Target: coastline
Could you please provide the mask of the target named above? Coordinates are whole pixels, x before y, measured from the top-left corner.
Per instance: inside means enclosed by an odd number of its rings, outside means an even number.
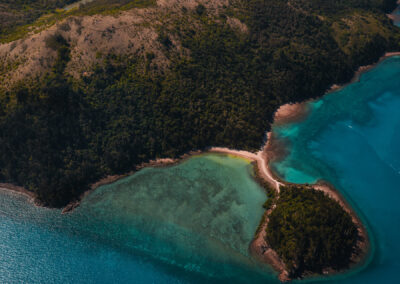
[[[322,180],[317,181],[315,184],[295,184],[283,181],[270,167],[269,162],[283,158],[286,154],[287,145],[282,145],[283,141],[277,141],[273,136],[273,129],[268,135],[268,140],[263,150],[268,153],[268,158],[266,161],[268,170],[275,181],[279,182],[282,185],[306,186],[325,193],[330,198],[336,201],[351,217],[353,222],[357,227],[359,239],[358,240],[351,258],[351,263],[348,268],[338,271],[332,269],[328,269],[322,273],[324,276],[344,273],[350,270],[360,266],[367,260],[371,250],[371,244],[369,235],[366,227],[350,204],[334,186]],[[279,280],[283,282],[292,280],[284,264],[274,250],[269,246],[265,240],[266,233],[265,230],[268,224],[268,216],[273,211],[275,204],[270,209],[266,211],[260,223],[260,225],[250,246],[250,248],[256,258],[272,266],[279,275]],[[308,103],[323,97],[322,96],[299,103],[290,103],[283,105],[275,112],[273,124],[277,125],[298,122],[306,118],[309,113]],[[341,85],[333,85],[323,96],[339,90],[359,80],[362,74],[374,68],[383,61],[388,58],[395,56],[400,56],[400,52],[386,52],[376,63],[365,66],[361,66],[355,73],[353,77],[348,83]],[[310,277],[319,276],[318,274],[306,274],[305,277]]]
[[[317,181],[315,184],[297,184],[281,181],[272,171],[268,163],[270,160],[264,160],[267,169],[273,176],[273,180],[279,183],[279,186],[305,186],[311,189],[324,192],[325,195],[334,200],[351,216],[353,222],[357,228],[358,234],[358,239],[351,257],[349,267],[341,270],[328,269],[324,270],[322,275],[325,276],[344,273],[361,265],[366,262],[370,254],[371,244],[367,229],[356,212],[349,203],[334,186],[322,180]],[[284,263],[277,253],[270,246],[266,240],[266,231],[269,220],[269,216],[276,207],[276,201],[279,197],[279,193],[278,188],[274,187],[277,193],[277,197],[272,204],[271,208],[266,210],[260,222],[260,224],[250,245],[249,249],[254,258],[269,265],[278,273],[278,277],[281,282],[285,282],[294,280],[290,275]],[[255,179],[261,182],[266,180],[259,168],[259,163],[255,165],[256,175]],[[320,274],[310,273],[306,272],[301,276],[307,278],[321,276]],[[269,154],[273,152],[270,148],[268,141],[263,150],[264,154],[267,150]]]
[[[269,147],[269,143],[267,142],[263,148],[257,153],[253,153],[241,150],[236,150],[227,148],[217,147],[213,147],[203,153],[216,153],[229,154],[235,156],[240,157],[251,160],[251,161],[256,162],[257,167],[258,167],[261,178],[265,181],[271,186],[279,193],[280,191],[280,186],[284,185],[283,183],[275,178],[268,165],[269,161],[269,158],[266,152],[268,147]],[[270,131],[267,135],[269,142],[271,134]]]
[[[129,172],[124,174],[118,175],[110,175],[105,177],[90,185],[89,184],[89,189],[82,193],[77,200],[72,201],[65,206],[62,210],[61,214],[66,214],[71,212],[80,205],[81,201],[87,196],[99,187],[113,183],[119,180],[129,176],[144,168],[151,167],[162,167],[171,166],[179,163],[183,161],[188,158],[200,153],[199,151],[194,151],[185,154],[178,158],[161,158],[149,161],[141,164],[135,167],[135,170]]]
[[[362,74],[374,68],[379,64],[386,59],[396,56],[400,56],[400,51],[395,51],[397,52],[387,52],[383,55],[374,63],[368,65],[360,66],[357,71],[356,70],[353,77],[349,82],[342,84],[333,84],[326,92],[323,96],[332,92],[335,92],[353,83],[358,82]],[[312,101],[316,99],[312,99],[301,103],[302,104],[306,102]]]
[[[288,185],[303,186],[324,192],[330,198],[336,201],[351,217],[353,222],[357,228],[359,238],[354,248],[354,252],[350,260],[351,264],[348,268],[338,271],[330,268],[323,272],[323,276],[339,274],[355,268],[364,263],[368,256],[370,251],[370,239],[366,228],[355,211],[337,189],[328,183],[321,180],[314,184],[295,184],[282,181],[270,168],[269,163],[276,155],[274,155],[273,139],[271,139],[273,133],[269,132],[267,142],[261,150],[255,154],[250,152],[216,147],[212,148],[207,152],[227,154],[248,159],[255,162],[256,181],[263,182],[267,182],[274,189],[279,199],[280,187]],[[270,246],[266,240],[266,230],[269,221],[268,217],[276,207],[275,202],[271,208],[265,211],[253,240],[250,244],[249,249],[252,256],[256,259],[271,266],[278,274],[278,277],[281,282],[285,282],[293,280],[290,276],[285,264],[275,251]],[[284,118],[284,114],[288,114],[290,118],[295,117],[300,117],[287,111],[289,109],[295,112],[299,111],[298,107],[283,109],[284,113],[278,111],[279,119]],[[309,277],[320,276],[319,274],[307,274],[303,277]],[[305,113],[300,110],[301,114]]]
[[[29,191],[22,187],[7,183],[0,183],[0,191],[5,191],[16,194],[21,195],[27,198],[30,202],[35,203],[35,195],[34,193]],[[34,205],[39,205],[37,204],[36,204]]]
[[[296,103],[290,104],[292,103],[282,105],[279,107],[275,113],[274,117],[273,124],[279,125],[292,123],[294,122],[298,122],[304,119],[308,116],[310,109],[306,106],[305,102],[299,102],[300,103]],[[311,101],[313,100],[307,100],[306,102]]]
[[[148,167],[159,167],[170,166],[181,162],[188,158],[198,155],[208,153],[216,153],[227,154],[248,159],[255,162],[261,179],[265,181],[275,189],[279,195],[281,185],[283,186],[291,184],[281,181],[273,171],[269,165],[271,161],[284,154],[280,153],[281,149],[276,143],[273,138],[273,133],[269,131],[267,142],[259,152],[253,153],[245,151],[219,147],[212,147],[203,151],[196,151],[185,154],[178,158],[166,158],[154,160],[144,163],[136,167],[134,171],[121,175],[116,175],[108,176],[90,185],[89,190],[85,191],[78,199],[68,204],[62,211],[63,214],[70,212],[79,206],[82,199],[99,187],[103,185],[109,184],[133,174],[139,170]],[[275,207],[272,205],[272,209],[266,210],[264,214],[254,238],[250,245],[250,249],[254,257],[263,262],[268,264],[278,272],[280,281],[287,281],[291,280],[284,264],[275,251],[269,246],[265,240],[268,217]],[[331,198],[337,201],[344,210],[349,213],[359,232],[360,239],[356,246],[359,252],[351,257],[355,267],[364,261],[370,250],[370,240],[366,228],[354,210],[346,200],[334,187],[323,181],[319,181],[315,184],[309,186],[315,189],[322,191]],[[309,111],[306,107],[307,103],[316,99],[312,99],[300,103],[283,105],[276,111],[273,123],[284,124],[299,121],[307,117]],[[324,95],[341,89],[352,83],[357,82],[362,74],[373,68],[387,58],[395,56],[400,56],[400,52],[388,52],[375,63],[370,65],[359,67],[351,81],[342,85],[333,85]],[[0,190],[8,191],[25,196],[36,206],[42,206],[35,199],[35,194],[23,188],[9,184],[0,183]],[[323,275],[330,275],[340,273],[343,271],[337,271],[329,270]]]
[[[268,154],[273,152],[270,148],[270,142],[267,142],[259,152],[253,153],[241,150],[236,150],[227,148],[215,147],[202,151],[190,152],[176,159],[159,159],[144,163],[138,167],[138,170],[147,167],[162,167],[169,166],[180,163],[189,158],[198,155],[210,153],[216,153],[230,155],[249,160],[255,163],[256,181],[268,183],[276,192],[279,199],[280,186],[290,185],[290,183],[284,182],[275,177],[269,166],[270,159]],[[250,253],[255,259],[270,266],[278,273],[278,277],[281,282],[293,280],[289,275],[285,265],[276,252],[270,247],[266,241],[266,229],[269,221],[268,217],[277,205],[273,204],[271,208],[265,211],[258,228],[252,241],[249,246]],[[337,190],[327,183],[320,181],[313,185],[309,186],[317,190],[321,190],[331,198],[337,201],[344,210],[350,214],[354,223],[356,224],[360,237],[357,247],[359,252],[353,255],[351,261],[356,265],[362,262],[368,254],[370,245],[367,231],[360,219],[348,203]],[[69,213],[79,206],[82,199],[101,186],[115,182],[136,172],[136,171],[122,175],[108,176],[91,185],[90,189],[82,194],[79,200],[74,201],[69,204],[63,209],[62,214]],[[0,183],[0,190],[4,190],[10,192],[23,195],[36,206],[41,206],[35,200],[35,194],[23,188],[9,184],[4,184]],[[340,273],[341,271],[328,270],[324,275],[330,275]],[[272,133],[268,132],[268,141],[272,141],[271,137]]]
[[[113,183],[121,179],[129,176],[133,174],[141,169],[148,167],[161,167],[170,166],[179,163],[185,159],[200,153],[199,151],[195,151],[185,154],[180,157],[175,159],[169,158],[162,158],[143,163],[137,166],[134,170],[124,174],[118,175],[110,175],[103,178],[89,185],[89,189],[85,191],[80,195],[78,199],[72,201],[62,208],[61,214],[65,214],[71,212],[80,205],[81,201],[87,196],[99,187],[105,185]],[[35,206],[40,207],[46,207],[39,202],[36,197],[35,193],[30,191],[23,187],[8,183],[0,183],[0,192],[3,191],[24,196]]]
[[[273,129],[268,134],[267,142],[261,151],[265,159],[261,160],[268,172],[271,179],[266,181],[273,180],[277,185],[278,199],[279,197],[279,186],[284,185],[304,185],[310,188],[324,192],[330,198],[336,201],[351,217],[353,222],[357,228],[359,238],[352,254],[350,267],[346,269],[339,271],[331,269],[323,272],[323,276],[339,274],[350,270],[363,264],[369,258],[371,247],[370,239],[367,229],[356,212],[338,190],[330,184],[322,180],[318,181],[314,184],[294,184],[283,181],[271,168],[269,162],[283,158],[286,154],[286,147],[282,145],[282,141],[274,140]],[[351,80],[347,83],[340,85],[333,85],[324,95],[298,103],[290,103],[282,105],[274,114],[273,124],[277,125],[298,122],[304,119],[308,116],[310,110],[307,106],[309,102],[316,100],[327,94],[337,91],[359,80],[362,74],[374,68],[383,61],[388,58],[395,56],[400,56],[400,52],[386,52],[376,63],[365,66],[360,66]],[[250,246],[250,250],[255,257],[271,266],[279,275],[279,281],[284,282],[292,280],[283,262],[272,248],[268,244],[265,239],[266,235],[265,230],[268,224],[268,217],[276,205],[272,204],[272,209],[267,210],[263,216],[258,229]],[[319,275],[310,274],[305,277],[311,277]],[[235,154],[235,151],[230,151],[229,154]],[[265,180],[265,176],[257,177]],[[261,163],[257,159],[257,166]]]
[[[81,201],[100,186],[107,185],[134,174],[135,173],[140,170],[149,167],[164,167],[176,165],[192,157],[209,153],[216,153],[230,155],[250,160],[257,163],[262,169],[261,175],[263,179],[276,189],[279,193],[279,187],[284,184],[275,178],[273,173],[272,173],[267,165],[268,163],[268,156],[265,152],[265,150],[268,146],[268,142],[264,148],[255,154],[250,152],[220,147],[211,147],[201,151],[200,150],[188,152],[177,158],[162,158],[143,163],[136,167],[136,169],[128,173],[119,175],[113,175],[107,176],[90,185],[90,189],[81,194],[79,199],[72,201],[63,208],[62,213],[63,214],[69,213],[79,206]],[[270,137],[271,133],[267,133],[268,137]]]
[[[262,167],[262,174],[265,180],[279,191],[279,186],[284,185],[276,174],[272,171],[268,165],[272,161],[278,159],[285,155],[285,149],[274,140],[272,129],[267,135],[267,142],[260,151],[255,154],[247,151],[230,149],[222,147],[209,147],[204,150],[190,151],[177,158],[161,158],[145,162],[135,167],[135,169],[127,173],[119,175],[109,175],[89,185],[89,189],[82,193],[79,198],[68,203],[62,210],[62,214],[70,212],[78,207],[83,198],[89,194],[98,187],[115,182],[122,178],[126,177],[133,174],[139,170],[148,167],[159,167],[170,166],[181,162],[186,159],[196,155],[207,153],[207,152],[229,154],[255,161]],[[306,118],[309,112],[306,104],[330,93],[341,89],[352,83],[358,81],[361,75],[374,67],[386,59],[395,56],[400,56],[400,51],[395,52],[387,52],[375,63],[364,66],[360,66],[350,81],[342,85],[334,84],[321,96],[298,103],[287,103],[282,105],[276,110],[272,124],[283,124],[297,122]],[[0,188],[25,195],[33,202],[35,206],[43,206],[37,200],[35,194],[22,187],[7,183],[0,183]]]
[[[339,274],[350,270],[363,264],[368,258],[371,248],[370,238],[366,227],[352,207],[336,188],[324,181],[320,180],[317,183],[305,186],[324,192],[330,198],[336,201],[351,217],[353,222],[357,228],[359,238],[352,254],[350,267],[340,271],[331,269],[324,271],[323,276]],[[249,153],[245,151],[238,151],[225,148],[210,148],[215,152],[225,153],[247,158],[257,162],[256,165],[259,170],[261,165],[260,176],[256,177],[267,182],[274,187],[279,196],[279,190],[280,186],[291,185],[296,185],[300,186],[305,184],[293,184],[282,181],[279,177],[270,167],[269,163],[285,156],[285,147],[273,138],[273,130],[267,133],[267,142],[257,154]],[[360,66],[350,81],[342,85],[334,84],[321,96],[298,103],[288,103],[280,106],[274,114],[273,124],[277,125],[298,122],[307,118],[310,110],[307,106],[309,102],[316,100],[326,95],[339,90],[359,80],[362,74],[374,68],[383,61],[391,57],[400,56],[400,51],[396,52],[387,52],[376,62],[372,64],[364,66]],[[270,247],[266,241],[266,229],[269,221],[268,216],[277,205],[273,204],[271,209],[266,210],[249,248],[253,256],[260,261],[268,264],[278,273],[278,277],[281,282],[293,280],[289,275],[285,265],[275,251]],[[311,274],[305,277],[319,276]]]
[[[79,198],[68,203],[62,210],[62,214],[70,212],[77,208],[84,197],[100,186],[115,182],[120,179],[133,174],[139,170],[148,167],[161,167],[173,165],[193,156],[209,152],[229,154],[234,155],[256,161],[261,166],[264,179],[271,185],[279,190],[279,186],[283,184],[279,181],[279,177],[270,169],[268,165],[270,161],[278,159],[285,155],[285,148],[274,141],[272,129],[267,135],[267,142],[257,154],[251,153],[246,151],[230,149],[222,147],[209,147],[204,150],[190,151],[177,158],[161,158],[149,161],[136,166],[134,170],[124,174],[118,175],[109,175],[89,185],[89,189],[82,193]],[[395,56],[400,56],[400,51],[396,52],[387,52],[375,63],[364,66],[360,66],[350,81],[342,85],[334,84],[321,96],[298,103],[287,103],[282,105],[276,110],[272,124],[283,124],[297,122],[306,118],[309,112],[306,104],[330,93],[341,89],[352,83],[358,81],[361,75],[374,67],[386,59]],[[35,194],[21,187],[10,184],[0,183],[0,187],[4,189],[16,192],[25,193],[36,206],[42,206],[36,199]]]
[[[336,188],[330,184],[322,180],[316,182],[316,184],[312,185],[313,189],[323,192],[332,199],[338,202],[341,207],[351,216],[353,222],[356,226],[358,231],[359,239],[356,246],[356,249],[351,258],[352,265],[349,269],[353,268],[353,266],[357,266],[363,263],[363,261],[367,259],[371,246],[370,238],[368,234],[366,226],[362,222],[360,218],[350,204]]]
[[[298,122],[306,118],[309,113],[310,109],[308,109],[307,104],[320,98],[326,95],[340,90],[353,83],[358,82],[361,76],[366,72],[374,68],[379,64],[385,60],[391,57],[400,56],[400,51],[393,52],[387,52],[383,55],[374,63],[367,65],[361,66],[355,71],[353,76],[351,80],[343,84],[339,84],[335,83],[330,86],[325,92],[325,93],[320,96],[302,101],[303,102],[288,103],[281,105],[276,111],[274,115],[273,124],[279,125],[291,123]]]

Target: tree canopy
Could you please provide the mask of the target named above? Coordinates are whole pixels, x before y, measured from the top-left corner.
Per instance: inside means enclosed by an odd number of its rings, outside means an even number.
[[[57,34],[47,39],[46,44],[58,53],[51,71],[43,77],[21,82],[9,90],[0,90],[0,181],[21,185],[37,193],[38,199],[47,205],[60,207],[77,198],[92,183],[104,176],[129,172],[142,162],[161,157],[176,157],[188,151],[201,149],[211,146],[222,146],[256,151],[262,144],[276,109],[282,104],[320,96],[333,84],[348,81],[360,63],[372,63],[385,51],[397,45],[398,32],[386,18],[382,7],[375,1],[360,0],[334,2],[346,7],[334,14],[329,9],[315,1],[302,9],[292,6],[301,1],[267,0],[237,0],[216,14],[210,13],[205,5],[174,15],[167,20],[168,24],[158,26],[158,40],[162,45],[162,52],[169,61],[168,67],[153,65],[154,55],[148,50],[132,55],[104,54],[83,78],[72,77],[65,71],[70,58],[71,41]],[[247,30],[241,32],[230,25],[229,18],[236,18],[246,25]],[[358,24],[348,27],[343,24],[349,19]],[[90,7],[96,7],[96,1]]]
[[[349,263],[358,239],[358,234],[357,229],[350,215],[335,201],[330,198],[320,191],[304,187],[292,186],[281,188],[281,192],[275,208],[270,215],[267,230],[267,241],[271,247],[275,250],[285,263],[291,274],[295,277],[301,276],[304,272],[321,273],[323,269],[330,268],[337,270],[348,267]]]

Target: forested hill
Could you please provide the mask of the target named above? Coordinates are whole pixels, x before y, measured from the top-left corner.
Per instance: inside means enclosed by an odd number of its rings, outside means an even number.
[[[279,105],[322,95],[332,84],[348,81],[358,66],[375,62],[386,50],[399,50],[399,29],[394,27],[384,14],[394,6],[395,0],[366,0],[342,1],[304,0],[166,1],[133,1],[99,0],[70,12],[47,16],[50,20],[44,27],[36,23],[30,34],[12,34],[12,39],[22,35],[22,39],[0,45],[0,166],[0,181],[21,185],[35,192],[44,205],[60,207],[77,198],[90,184],[107,175],[125,173],[135,169],[136,165],[154,158],[178,156],[188,151],[213,146],[222,146],[255,151],[262,145],[274,112]],[[106,9],[109,2],[113,9]]]
[[[67,5],[77,1],[78,0],[0,0],[0,37],[4,34],[8,34],[12,32],[19,26],[31,23],[43,15],[58,8],[61,8]]]

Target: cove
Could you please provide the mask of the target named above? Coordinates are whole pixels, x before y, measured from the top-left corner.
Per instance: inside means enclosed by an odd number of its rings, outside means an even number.
[[[372,239],[372,254],[363,268],[325,279],[345,283],[398,283],[400,264],[399,258],[400,252],[400,132],[400,57],[392,57],[381,62],[378,66],[363,74],[358,82],[353,83],[338,91],[327,95],[306,105],[310,112],[306,118],[298,122],[273,126],[274,137],[286,146],[286,154],[284,158],[270,164],[274,171],[286,181],[297,183],[313,183],[321,179],[330,182],[340,191],[357,211],[367,226]]]
[[[0,283],[6,283],[222,283],[277,283],[276,275],[250,257],[248,248],[263,214],[262,204],[266,201],[266,193],[252,178],[253,168],[248,160],[217,154],[203,154],[186,160],[177,165],[163,168],[146,168],[133,175],[97,189],[85,198],[77,209],[66,215],[61,215],[59,210],[34,207],[21,196],[0,192]]]
[[[262,205],[266,199],[265,193],[252,178],[253,172],[251,164],[246,160],[218,154],[205,154],[190,158],[177,165],[164,168],[147,168],[117,182],[101,187],[86,197],[78,208],[69,215],[61,215],[59,210],[34,207],[21,196],[0,192],[0,283],[278,283],[276,276],[271,270],[253,260],[249,254],[248,247],[263,213]],[[357,211],[367,226],[372,239],[372,254],[363,267],[339,275],[303,281],[345,283],[394,283],[398,280],[400,246],[398,242],[400,235],[400,151],[398,147],[400,139],[400,56],[382,61],[377,67],[362,75],[359,81],[308,104],[309,114],[303,121],[282,125],[273,125],[274,136],[287,146],[288,155],[271,165],[278,175],[291,183],[312,183],[320,179],[328,181],[337,187]]]

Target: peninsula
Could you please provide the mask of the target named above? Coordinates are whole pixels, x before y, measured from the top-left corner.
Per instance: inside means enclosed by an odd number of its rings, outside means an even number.
[[[369,253],[369,238],[366,229],[355,212],[342,196],[330,185],[321,181],[314,185],[300,185],[287,183],[274,176],[268,165],[271,159],[277,158],[273,145],[272,133],[267,133],[268,141],[264,147],[256,154],[245,151],[214,147],[209,150],[211,152],[222,153],[253,160],[256,171],[256,178],[265,189],[269,198],[264,206],[265,212],[250,248],[253,255],[258,259],[272,266],[279,274],[279,279],[283,282],[296,278],[300,278],[317,274],[333,274],[362,262]],[[300,104],[282,106],[275,115],[275,123],[287,122],[305,115],[304,106]],[[290,230],[297,230],[302,237],[293,237],[295,233]],[[304,201],[314,203],[313,208],[308,207]],[[303,252],[307,249],[314,252],[308,256]],[[303,212],[299,220],[293,221],[299,213]],[[340,246],[341,250],[337,251],[335,246]],[[312,249],[313,244],[320,244]],[[298,247],[292,247],[295,242]],[[319,228],[319,233],[314,229]],[[332,238],[336,241],[328,241]],[[291,243],[291,247],[285,248]],[[286,239],[290,236],[292,240]],[[309,219],[312,215],[314,219]]]
[[[268,167],[273,139],[268,133],[277,110],[281,105],[290,104],[288,115],[282,115],[286,120],[297,119],[308,112],[292,104],[321,96],[333,86],[348,83],[359,68],[373,64],[386,53],[393,55],[400,50],[400,31],[387,16],[396,6],[396,0],[357,0],[351,1],[293,0],[100,0],[78,2],[72,0],[28,1],[0,0],[1,25],[0,32],[0,183],[0,187],[18,186],[20,192],[29,192],[37,204],[50,207],[73,209],[85,192],[97,186],[138,170],[151,161],[173,162],[186,153],[208,150],[242,156],[256,162],[258,178],[269,194],[264,219],[251,246],[255,254],[269,263],[281,273],[280,278],[286,280],[310,274],[338,271],[363,258],[368,250],[368,237],[359,219],[341,196],[331,188],[322,184],[307,186],[291,185],[277,179]],[[332,228],[339,232],[336,241],[313,243],[307,246],[325,254],[336,251],[328,257],[308,256],[313,253],[298,244],[302,241],[298,236],[288,239],[292,231],[281,232],[282,228],[292,227],[294,218],[284,219],[299,207],[307,217],[325,207],[333,210],[323,213],[327,220],[339,219],[341,226]],[[307,232],[321,220],[309,217],[309,223],[300,223]],[[324,236],[330,232],[326,221],[319,224]],[[297,251],[289,254],[289,242]],[[307,242],[316,240],[314,232]],[[338,245],[345,248],[337,252]]]

